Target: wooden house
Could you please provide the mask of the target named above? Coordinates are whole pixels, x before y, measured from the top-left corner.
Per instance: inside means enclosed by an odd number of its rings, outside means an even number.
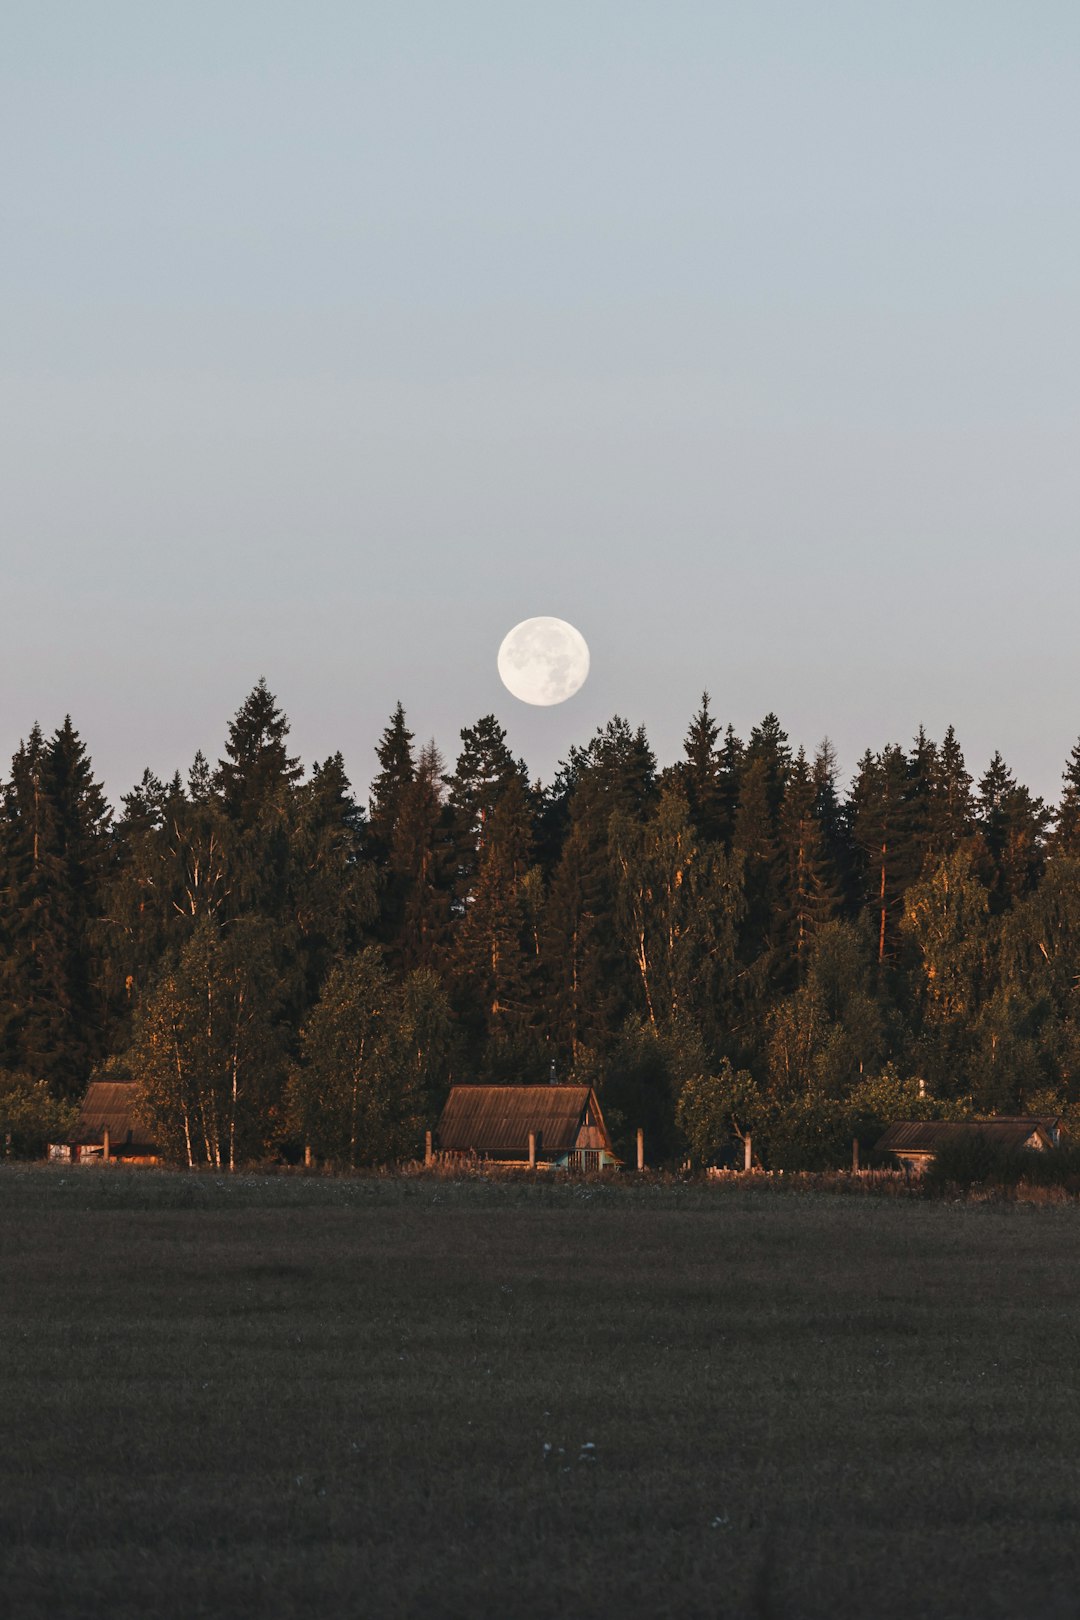
[[[612,1145],[595,1092],[589,1086],[549,1085],[457,1085],[452,1088],[436,1132],[435,1145],[441,1160],[472,1159],[507,1165],[593,1170],[621,1165]]]
[[[988,1119],[963,1121],[900,1121],[890,1125],[876,1143],[876,1152],[894,1155],[904,1168],[920,1172],[925,1171],[941,1144],[974,1136],[990,1139],[1003,1148],[1042,1151],[1059,1143],[1063,1129],[1061,1117],[1052,1116],[996,1116]]]
[[[97,1081],[90,1084],[82,1101],[76,1128],[70,1141],[49,1146],[49,1160],[56,1162],[80,1163],[117,1159],[130,1163],[154,1164],[158,1162],[158,1151],[145,1127],[138,1120],[135,1109],[135,1086],[133,1082]]]

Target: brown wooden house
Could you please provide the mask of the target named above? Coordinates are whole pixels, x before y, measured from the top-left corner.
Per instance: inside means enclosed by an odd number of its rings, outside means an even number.
[[[158,1162],[158,1151],[147,1130],[138,1120],[135,1110],[135,1086],[133,1082],[97,1081],[90,1084],[82,1101],[76,1128],[70,1141],[49,1146],[50,1161],[72,1163],[121,1159],[129,1163],[153,1164]]]
[[[1056,1116],[996,1116],[988,1119],[960,1121],[900,1121],[890,1125],[876,1143],[876,1152],[894,1155],[905,1168],[919,1172],[925,1170],[942,1144],[975,1136],[991,1139],[1003,1148],[1043,1151],[1058,1144],[1062,1134],[1062,1119]]]
[[[457,1085],[452,1088],[436,1132],[435,1146],[442,1160],[469,1159],[509,1165],[591,1170],[619,1166],[594,1090],[589,1086],[549,1085]]]

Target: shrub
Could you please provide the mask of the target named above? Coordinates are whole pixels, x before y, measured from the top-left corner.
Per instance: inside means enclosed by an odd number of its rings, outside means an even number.
[[[15,1157],[30,1158],[43,1156],[50,1141],[64,1141],[72,1134],[78,1114],[77,1108],[58,1100],[53,1096],[44,1080],[36,1080],[22,1072],[0,1071],[0,1152],[10,1146],[10,1151]]]
[[[1044,1156],[1031,1150],[1008,1148],[989,1135],[973,1132],[942,1143],[926,1171],[926,1183],[930,1188],[952,1185],[967,1189],[976,1186],[1014,1186],[1028,1176],[1034,1161]]]

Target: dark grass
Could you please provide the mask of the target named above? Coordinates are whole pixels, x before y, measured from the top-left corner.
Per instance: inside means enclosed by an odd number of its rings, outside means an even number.
[[[0,1593],[12,1616],[765,1616],[1075,1616],[1080,1606],[1079,1211],[1072,1207],[953,1203],[695,1186],[279,1177],[222,1178],[102,1169],[0,1171],[3,1291]]]

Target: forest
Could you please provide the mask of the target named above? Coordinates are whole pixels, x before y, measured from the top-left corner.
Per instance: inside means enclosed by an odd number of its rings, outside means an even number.
[[[689,722],[681,758],[661,768],[644,733],[617,716],[569,753],[549,784],[534,783],[492,714],[463,729],[455,763],[417,740],[399,703],[378,740],[369,803],[360,804],[337,753],[305,770],[289,750],[289,720],[262,679],[233,717],[217,764],[202,755],[166,782],[148,771],[113,810],[70,717],[50,736],[33,726],[0,785],[0,1125],[10,1152],[35,1154],[64,1127],[90,1078],[134,1079],[142,1113],[172,1160],[220,1168],[313,1155],[332,1167],[383,1164],[415,1157],[452,1080],[534,1082],[556,1077],[596,1085],[612,1134],[625,1151],[640,1125],[652,1164],[723,1162],[748,1131],[762,1165],[814,1169],[845,1162],[853,1133],[869,1137],[892,1118],[961,1117],[970,1112],[1069,1112],[1080,1100],[1080,742],[1069,755],[1056,808],[1031,795],[997,753],[976,783],[953,731],[866,751],[843,792],[832,747],[797,751],[772,713],[741,738],[714,716],[707,693]]]

